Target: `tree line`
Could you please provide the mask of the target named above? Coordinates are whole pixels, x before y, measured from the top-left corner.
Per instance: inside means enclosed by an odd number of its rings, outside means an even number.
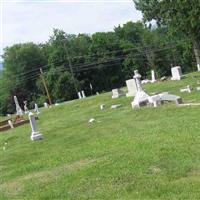
[[[196,44],[199,43],[198,37],[190,37],[181,30],[172,31],[172,24],[161,23],[162,16],[158,16],[159,19],[155,25],[146,22],[155,18],[151,12],[150,5],[142,3],[151,1],[136,1],[137,9],[143,10],[145,22],[127,22],[126,24],[115,27],[113,31],[109,32],[98,32],[91,35],[87,34],[81,34],[75,35],[66,33],[62,30],[54,29],[52,35],[46,43],[40,44],[28,43],[18,44],[5,48],[3,57],[4,61],[4,68],[0,75],[0,114],[13,113],[14,111],[13,95],[17,96],[21,105],[23,105],[23,100],[27,100],[32,108],[35,101],[40,105],[48,101],[41,78],[40,68],[44,71],[43,75],[45,79],[52,98],[53,102],[60,102],[77,98],[77,91],[84,90],[87,96],[97,92],[110,91],[111,89],[120,87],[125,85],[125,80],[132,78],[134,70],[138,69],[144,78],[150,78],[150,73],[151,69],[155,70],[157,77],[169,75],[172,66],[180,65],[185,73],[196,70],[196,60],[198,64],[198,55],[197,46],[194,47],[194,39]],[[149,8],[148,13],[144,8]]]

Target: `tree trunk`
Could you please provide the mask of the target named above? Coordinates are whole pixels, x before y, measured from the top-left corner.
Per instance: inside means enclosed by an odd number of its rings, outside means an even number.
[[[199,72],[200,70],[200,43],[199,45],[198,41],[194,41],[193,48],[194,48],[194,52],[197,64],[197,68]]]

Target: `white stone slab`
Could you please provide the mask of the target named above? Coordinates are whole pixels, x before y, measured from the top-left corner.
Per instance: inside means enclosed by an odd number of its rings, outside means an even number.
[[[129,97],[134,97],[137,91],[137,87],[135,79],[128,79],[130,80],[126,80],[127,90],[128,88],[128,93],[126,93],[126,96]]]
[[[180,66],[176,66],[176,67],[171,68],[172,77],[171,80],[181,80],[182,76],[182,71]]]
[[[112,98],[118,98],[125,95],[123,91],[119,89],[113,89],[112,92]]]

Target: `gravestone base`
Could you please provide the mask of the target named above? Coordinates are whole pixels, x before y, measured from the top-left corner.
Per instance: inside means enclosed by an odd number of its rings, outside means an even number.
[[[43,139],[43,135],[38,132],[34,132],[36,133],[32,133],[31,138],[32,141],[39,140]]]

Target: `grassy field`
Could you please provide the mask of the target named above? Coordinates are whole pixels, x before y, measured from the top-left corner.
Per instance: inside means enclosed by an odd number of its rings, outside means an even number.
[[[42,141],[30,142],[30,136],[31,132],[29,124],[0,134],[0,199],[40,199],[44,200],[55,199],[139,199],[200,199],[200,106],[192,107],[177,107],[171,102],[157,108],[148,108],[144,107],[138,110],[132,110],[130,104],[133,99],[124,97],[117,99],[111,99],[111,93],[101,95],[71,102],[47,109],[43,109],[39,116],[38,127],[44,137]],[[200,73],[192,73],[180,81],[171,81],[146,85],[145,88],[148,93],[167,91],[183,96],[183,102],[200,102],[200,91],[195,90],[190,94],[180,94],[179,89],[189,84],[196,87],[196,81],[200,79]],[[122,104],[122,108],[110,109],[111,104]],[[92,125],[88,125],[88,121],[91,117],[97,119]],[[105,103],[107,108],[101,112],[99,105]]]

